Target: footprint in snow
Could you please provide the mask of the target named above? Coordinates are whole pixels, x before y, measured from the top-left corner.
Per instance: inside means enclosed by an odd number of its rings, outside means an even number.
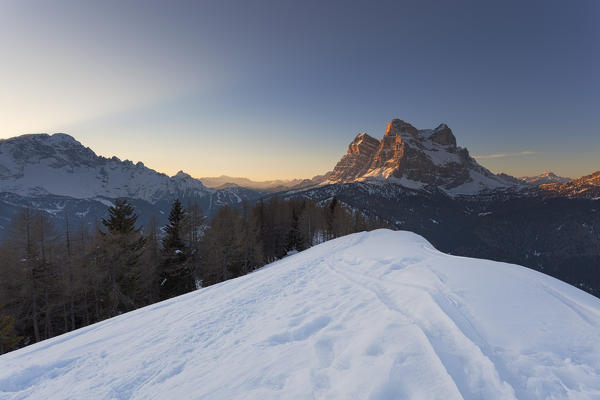
[[[329,316],[320,316],[304,324],[295,329],[276,334],[267,339],[267,343],[274,346],[296,341],[301,341],[306,339],[313,335],[325,327],[330,323],[331,319]]]

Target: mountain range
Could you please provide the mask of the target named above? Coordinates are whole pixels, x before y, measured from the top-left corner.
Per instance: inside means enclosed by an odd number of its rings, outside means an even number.
[[[172,200],[179,198],[186,203],[197,202],[209,217],[223,205],[237,206],[245,200],[254,201],[263,193],[238,186],[216,189],[205,187],[202,182],[181,171],[170,177],[147,167],[143,163],[98,156],[91,150],[67,134],[58,133],[53,135],[43,134],[24,135],[0,141],[0,228],[4,228],[16,210],[25,205],[45,211],[61,226],[67,217],[77,223],[91,224],[105,214],[107,205],[117,198],[129,199],[140,212],[140,223],[146,223],[152,215],[157,217],[161,223],[165,223]]]

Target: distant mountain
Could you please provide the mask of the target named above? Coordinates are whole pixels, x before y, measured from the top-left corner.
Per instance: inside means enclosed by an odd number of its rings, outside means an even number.
[[[600,199],[600,171],[596,171],[590,175],[564,182],[551,183],[540,185],[540,188],[544,190],[560,196],[594,199],[596,200]]]
[[[14,210],[26,205],[46,211],[57,221],[64,220],[66,215],[76,221],[89,223],[116,198],[130,199],[140,208],[145,210],[141,222],[155,215],[163,222],[166,218],[172,201],[179,197],[184,203],[197,202],[207,215],[211,215],[222,205],[238,205],[244,200],[252,201],[263,195],[258,191],[235,187],[218,190],[206,187],[202,182],[181,171],[172,177],[149,168],[140,162],[135,164],[128,160],[122,161],[116,157],[108,158],[99,156],[69,135],[60,133],[52,135],[42,134],[24,135],[0,141],[0,228],[6,224]]]
[[[236,186],[263,191],[269,191],[269,192],[285,190],[302,184],[303,180],[299,179],[285,180],[278,180],[256,181],[241,177],[233,177],[225,175],[222,175],[218,177],[203,177],[198,179],[205,185],[210,188],[221,189]]]
[[[520,177],[519,179],[526,183],[538,186],[539,185],[551,183],[560,183],[567,182],[571,180],[571,178],[558,176],[552,172],[546,172],[536,176],[524,177]]]
[[[205,187],[201,182],[180,171],[177,175],[171,177],[148,168],[141,161],[134,165],[130,160],[122,161],[115,157],[109,159],[97,155],[89,148],[85,147],[71,136],[65,134],[25,135],[0,141],[0,191],[13,193],[25,196],[35,196],[49,194],[84,199],[94,198],[99,196],[113,198],[125,197],[139,199],[154,203],[167,198],[190,196],[204,197],[213,192]]]
[[[470,195],[501,188],[508,188],[520,185],[512,178],[494,174],[480,165],[469,154],[466,148],[458,147],[453,131],[444,123],[433,129],[418,130],[410,124],[399,119],[393,119],[388,124],[381,142],[365,133],[358,134],[349,146],[347,153],[320,184],[328,184],[378,180],[394,183],[410,189],[427,189],[436,188],[450,195]]]

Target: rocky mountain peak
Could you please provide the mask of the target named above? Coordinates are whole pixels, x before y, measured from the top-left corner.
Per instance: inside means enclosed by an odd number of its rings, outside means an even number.
[[[49,135],[49,139],[54,143],[61,144],[78,145],[82,144],[75,139],[75,138],[68,134],[64,133],[53,133],[55,134]]]
[[[379,146],[379,141],[376,139],[365,133],[359,133],[350,144],[348,148],[348,153],[354,153],[358,154],[370,151],[378,146]]]
[[[347,154],[338,163],[330,175],[330,179],[341,182],[344,181],[351,181],[359,177],[366,172],[380,144],[378,140],[365,133],[361,133],[356,136],[353,141],[349,144]]]
[[[457,146],[456,139],[451,129],[444,123],[433,129],[419,130],[410,124],[400,119],[393,119],[388,123],[383,138],[379,141],[366,134],[359,134],[349,145],[347,154],[340,160],[323,184],[378,179],[388,180],[413,189],[420,189],[428,187],[436,187],[450,194],[473,194],[485,190],[503,187],[515,186],[515,182],[496,175],[478,164],[469,154],[467,150]]]
[[[178,173],[171,178],[180,179],[192,179],[192,177],[188,174],[181,170],[177,172]]]
[[[456,148],[456,139],[451,129],[445,124],[441,124],[434,129],[431,136],[431,140],[439,144],[449,146]]]
[[[402,136],[403,133],[407,133],[413,135],[417,135],[418,131],[415,127],[408,123],[402,120],[398,119],[392,119],[388,124],[386,128],[384,136]]]

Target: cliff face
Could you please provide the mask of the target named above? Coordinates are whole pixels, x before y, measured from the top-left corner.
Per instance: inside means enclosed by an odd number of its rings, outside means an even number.
[[[474,194],[487,189],[514,186],[513,182],[492,173],[478,164],[469,154],[465,148],[457,147],[456,139],[452,131],[447,125],[443,124],[434,129],[419,130],[410,124],[399,119],[393,119],[388,123],[383,138],[379,141],[366,134],[359,134],[349,146],[348,152],[337,164],[325,183],[337,183],[377,179],[388,180],[414,188],[422,188],[428,186],[436,186],[452,194]]]
[[[348,147],[348,152],[336,165],[330,176],[330,180],[341,181],[353,181],[366,173],[379,147],[379,141],[365,133],[361,133],[355,137]]]

